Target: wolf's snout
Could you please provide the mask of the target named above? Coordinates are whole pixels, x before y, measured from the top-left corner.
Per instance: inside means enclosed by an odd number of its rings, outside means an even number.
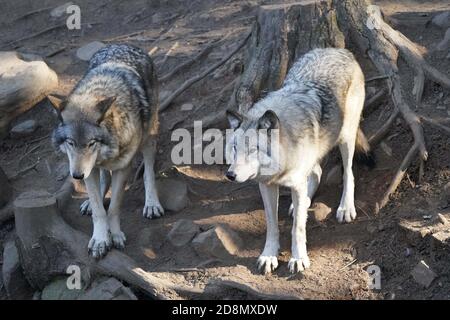
[[[78,172],[72,174],[72,175],[74,179],[80,180],[84,179],[84,174],[80,173],[76,173]]]
[[[235,181],[236,178],[236,174],[232,171],[227,171],[226,174],[227,179],[229,179],[231,181]]]

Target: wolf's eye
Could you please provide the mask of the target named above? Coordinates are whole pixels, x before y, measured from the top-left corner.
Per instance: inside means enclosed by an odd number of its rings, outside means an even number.
[[[96,143],[96,141],[94,140],[90,142],[89,141],[88,147],[93,147]]]
[[[74,142],[71,140],[66,140],[66,143],[71,146],[74,146]]]

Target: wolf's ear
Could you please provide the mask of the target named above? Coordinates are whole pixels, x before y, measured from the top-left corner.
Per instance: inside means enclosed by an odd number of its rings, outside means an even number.
[[[100,117],[97,121],[98,124],[102,122],[106,113],[112,105],[116,100],[116,97],[107,97],[103,98],[99,98],[96,105],[97,110],[99,111],[101,115]]]
[[[237,112],[233,110],[227,110],[226,113],[227,118],[232,129],[237,129],[241,124],[243,120],[243,117]]]
[[[269,130],[274,129],[278,129],[280,125],[280,122],[278,117],[275,112],[272,111],[272,110],[268,110],[259,118],[258,123],[258,129],[265,129]]]
[[[47,97],[49,101],[53,107],[57,114],[58,118],[59,119],[62,124],[63,122],[62,114],[61,114],[67,103],[66,97],[56,94],[51,94],[47,96]]]

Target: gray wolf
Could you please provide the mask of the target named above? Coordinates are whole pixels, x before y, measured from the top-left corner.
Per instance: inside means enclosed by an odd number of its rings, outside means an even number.
[[[292,231],[292,256],[288,265],[291,272],[302,271],[310,266],[306,243],[306,230],[307,210],[311,204],[311,200],[320,182],[321,174],[320,160],[336,146],[340,149],[344,168],[342,197],[336,215],[339,222],[350,222],[356,218],[354,199],[354,179],[352,169],[352,164],[355,148],[370,160],[369,145],[363,133],[359,128],[360,119],[365,97],[364,76],[359,65],[351,53],[344,49],[327,48],[311,50],[294,63],[280,89],[271,93],[253,105],[245,115],[229,110],[227,116],[233,132],[227,141],[226,152],[230,166],[226,174],[229,180],[243,182],[252,179],[258,182],[264,205],[267,227],[266,242],[263,251],[258,260],[258,267],[266,273],[275,270],[279,264],[277,258],[279,246],[278,210],[279,186],[290,187],[292,195],[293,226]],[[279,138],[271,144],[278,143],[277,153],[269,152],[268,143],[261,145],[261,141],[271,141],[275,132]],[[256,141],[246,139],[250,130],[263,130]],[[269,165],[273,170],[263,173],[263,161],[265,166]]]
[[[131,167],[131,161],[140,150],[144,160],[145,206],[142,214],[148,218],[160,217],[164,212],[157,195],[153,165],[155,160],[156,142],[158,130],[158,83],[154,66],[149,56],[139,48],[127,45],[110,45],[99,50],[91,58],[87,72],[67,97],[52,95],[48,97],[57,112],[60,122],[53,132],[53,142],[56,148],[67,154],[69,160],[70,174],[74,179],[84,179],[89,197],[89,201],[82,204],[80,211],[85,214],[92,210],[93,234],[88,246],[89,250],[94,257],[103,257],[112,245],[117,248],[123,248],[126,238],[120,227],[120,208],[126,183]],[[103,202],[111,182],[111,201],[107,210]]]

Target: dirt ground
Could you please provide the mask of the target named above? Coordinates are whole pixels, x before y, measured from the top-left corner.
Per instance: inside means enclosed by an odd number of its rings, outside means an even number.
[[[280,200],[280,221],[281,241],[280,266],[272,275],[261,275],[256,268],[256,260],[264,245],[265,227],[263,208],[256,183],[239,185],[226,182],[223,177],[224,167],[206,165],[175,167],[170,160],[172,129],[192,126],[194,120],[202,119],[225,107],[232,88],[229,84],[239,75],[245,54],[241,51],[222,67],[183,93],[161,116],[161,131],[158,149],[157,169],[159,176],[173,176],[186,181],[189,187],[190,205],[180,212],[170,212],[159,220],[145,220],[141,213],[144,201],[143,181],[129,187],[125,197],[122,215],[123,229],[128,239],[125,252],[141,263],[146,270],[159,272],[178,281],[202,287],[213,278],[231,279],[249,284],[262,291],[296,295],[306,299],[450,299],[450,257],[448,248],[432,246],[428,241],[411,242],[399,225],[399,221],[421,219],[426,215],[450,214],[450,209],[444,189],[450,175],[450,138],[434,128],[424,125],[429,155],[422,181],[418,181],[418,163],[412,166],[388,206],[374,215],[375,202],[379,200],[413,140],[406,123],[399,121],[384,142],[387,148],[376,148],[377,167],[370,171],[363,167],[356,167],[356,194],[358,217],[352,224],[338,224],[333,215],[323,223],[309,219],[307,231],[311,268],[302,274],[291,275],[286,267],[289,258],[291,220],[286,213],[291,199],[286,190]],[[68,93],[86,70],[87,63],[78,59],[75,53],[80,46],[95,40],[111,43],[120,42],[134,44],[148,51],[158,46],[152,57],[158,66],[159,76],[164,74],[215,40],[220,40],[210,55],[160,87],[162,93],[176,89],[182,82],[217,61],[234,47],[249,31],[259,5],[278,1],[158,0],[108,1],[78,0],[82,17],[82,30],[71,31],[61,28],[17,43],[11,47],[9,42],[62,22],[65,17],[50,19],[49,10],[36,13],[22,20],[21,15],[39,8],[53,8],[65,2],[49,0],[35,1],[18,0],[5,3],[0,13],[0,50],[13,49],[46,57],[45,62],[58,73],[61,93]],[[9,176],[34,163],[36,167],[13,181],[15,196],[28,189],[42,189],[54,192],[61,186],[67,173],[66,158],[53,150],[48,136],[58,120],[45,100],[16,120],[37,119],[39,129],[30,137],[0,140],[0,165]],[[450,75],[450,64],[445,53],[431,50],[444,37],[444,31],[426,23],[435,13],[450,9],[450,1],[373,1],[380,6],[390,24],[427,50],[426,58],[433,66]],[[189,247],[175,249],[165,239],[173,223],[181,218],[190,219],[206,227],[218,223],[227,225],[239,234],[245,244],[234,258],[224,261],[208,261]],[[439,86],[427,82],[422,103],[416,112],[444,120],[450,120],[450,95]],[[363,120],[363,129],[370,136],[388,117],[393,105],[388,100]],[[438,276],[426,290],[415,282],[409,273],[420,260],[426,261]],[[78,214],[81,199],[75,199],[63,215],[67,222],[86,233],[91,233],[91,219]],[[322,184],[315,199],[336,209],[342,186]],[[381,268],[381,290],[369,290],[367,269],[372,264]],[[232,289],[210,293],[209,298],[253,298],[242,291]],[[399,60],[405,95],[411,97],[412,71]],[[14,232],[13,221],[0,226],[0,247]],[[367,77],[378,75],[363,55],[358,55]],[[325,162],[325,174],[339,159],[334,151]],[[193,103],[194,111],[184,111],[180,109],[183,103]],[[368,84],[376,90],[384,83],[380,81]],[[165,54],[177,41],[178,45],[166,59]],[[141,31],[138,35],[126,36]]]

